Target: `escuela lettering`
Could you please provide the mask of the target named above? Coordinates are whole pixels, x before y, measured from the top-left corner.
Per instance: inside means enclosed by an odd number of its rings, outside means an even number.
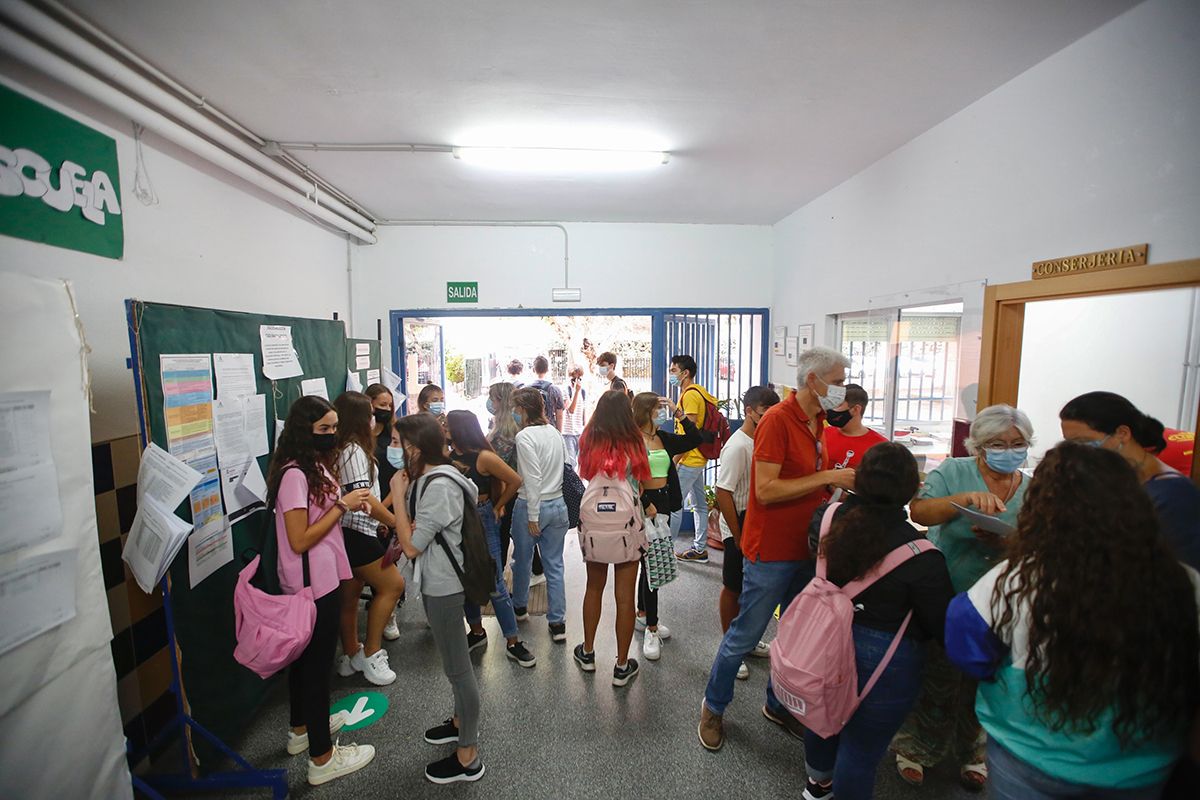
[[[0,196],[40,198],[47,206],[64,213],[79,207],[84,218],[97,225],[105,226],[106,214],[121,215],[121,210],[116,190],[110,177],[102,170],[95,170],[89,177],[86,167],[65,159],[57,169],[57,187],[52,181],[52,165],[38,153],[26,148],[13,149],[0,145]]]

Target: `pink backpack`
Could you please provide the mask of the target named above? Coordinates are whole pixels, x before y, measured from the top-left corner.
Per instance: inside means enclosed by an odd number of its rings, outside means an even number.
[[[927,539],[919,539],[896,548],[864,577],[840,587],[826,579],[826,560],[818,555],[816,576],[795,599],[781,617],[776,638],[770,650],[771,676],[775,695],[786,708],[813,733],[825,739],[839,733],[874,686],[891,660],[912,618],[912,611],[908,613],[883,659],[859,695],[855,648],[852,631],[854,608],[853,599],[876,581],[914,556],[936,548]],[[820,528],[820,538],[824,538],[831,527],[833,515],[840,503],[831,503],[823,516]]]
[[[586,561],[617,564],[640,560],[647,545],[641,508],[629,481],[602,472],[590,480],[581,500],[578,531],[581,549]]]

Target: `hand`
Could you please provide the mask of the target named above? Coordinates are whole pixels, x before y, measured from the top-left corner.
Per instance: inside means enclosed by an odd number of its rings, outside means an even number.
[[[529,521],[528,526],[529,533],[533,537],[540,537],[540,529],[537,521]]]
[[[502,505],[498,506],[494,506],[494,509],[497,520],[502,520],[505,516],[507,512],[506,506]]]
[[[827,482],[831,485],[847,490],[853,490],[855,483],[855,470],[852,468],[844,468],[843,469],[827,470],[829,478]]]
[[[678,416],[679,410],[673,402],[668,397],[659,397],[658,406],[667,408],[672,416]]]
[[[982,513],[990,515],[997,515],[1006,511],[1006,506],[999,497],[989,492],[973,492],[960,494],[958,501],[960,505],[974,507]]]
[[[400,498],[402,504],[410,484],[410,480],[408,475],[407,470],[401,469],[394,474],[390,483],[391,493],[394,507],[396,503],[396,498]]]
[[[652,503],[647,506],[646,510],[646,514],[648,518],[653,518],[657,516],[657,510],[653,503]]]
[[[344,504],[352,511],[365,511],[369,510],[369,506],[368,501],[371,495],[370,489],[363,488],[354,490],[344,495],[341,499]]]

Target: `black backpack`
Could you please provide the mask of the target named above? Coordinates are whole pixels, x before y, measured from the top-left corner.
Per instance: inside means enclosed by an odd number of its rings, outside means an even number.
[[[556,409],[553,402],[550,391],[553,387],[553,384],[546,380],[539,379],[529,384],[529,387],[537,389],[542,396],[545,416],[548,422],[553,426],[555,422]]]
[[[496,586],[496,564],[489,551],[485,529],[477,508],[471,500],[466,488],[460,485],[464,503],[462,529],[461,528],[463,565],[460,565],[452,550],[440,532],[434,538],[442,548],[463,586],[466,601],[477,606],[483,606],[489,603]],[[427,478],[420,491],[421,497],[432,481],[440,477],[454,480],[451,476],[441,473],[434,473]],[[416,497],[415,492],[410,498],[410,518],[415,518]]]

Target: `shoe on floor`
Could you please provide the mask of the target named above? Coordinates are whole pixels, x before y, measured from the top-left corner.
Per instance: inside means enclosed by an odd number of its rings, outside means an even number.
[[[445,758],[431,763],[426,767],[425,774],[426,778],[435,784],[448,784],[461,781],[476,781],[483,776],[485,769],[480,759],[476,757],[473,767],[464,767],[458,759],[457,753],[452,753]]]
[[[425,731],[424,738],[427,743],[436,745],[452,743],[457,743],[459,736],[459,731],[452,718],[446,720],[442,723]]]
[[[541,584],[545,584],[546,580],[544,573],[540,574],[535,574],[531,575],[530,584],[531,587]]]
[[[642,651],[644,656],[647,660],[654,661],[660,659],[661,649],[661,642],[659,634],[653,631],[646,629],[644,636]]]
[[[487,645],[487,636],[486,631],[478,634],[468,631],[466,635],[468,648],[468,652],[472,652],[478,648],[483,647]]]
[[[749,654],[754,657],[767,658],[770,656],[770,644],[762,641],[759,641]]]
[[[586,672],[594,672],[596,669],[594,652],[585,652],[582,642],[573,649],[573,658],[581,669]]]
[[[397,676],[390,668],[387,651],[381,648],[370,656],[363,659],[363,667],[362,672],[369,682],[378,686],[384,686],[389,685],[395,681]],[[365,651],[359,650],[360,655]]]
[[[802,795],[803,800],[833,800],[832,784],[825,786],[821,785],[810,778],[806,782],[806,787]]]
[[[697,729],[699,739],[703,747],[714,752],[720,750],[724,741],[723,716],[710,711],[706,703],[702,701],[701,714]]]
[[[297,734],[288,729],[287,752],[291,755],[297,755],[306,751],[308,748],[309,741],[307,732],[301,734]],[[343,710],[329,716],[329,731],[331,735],[336,733],[342,729],[346,723],[346,714]]]
[[[529,619],[527,607],[514,607],[515,618],[519,621],[525,621]]]
[[[528,650],[522,642],[519,641],[506,647],[506,653],[508,658],[517,662],[521,667],[530,668],[536,666],[536,659]]]
[[[699,563],[707,563],[709,559],[707,550],[699,550],[693,547],[681,553],[677,553],[677,559],[681,561]]]
[[[344,745],[334,744],[331,758],[324,765],[317,765],[310,759],[308,765],[307,781],[312,785],[320,785],[357,771],[372,761],[375,755],[374,746],[350,744]]]
[[[361,672],[363,668],[363,659],[362,655],[364,645],[360,642],[358,645],[358,649],[353,656],[344,654],[338,658],[336,666],[336,671],[339,676],[344,677],[348,677],[352,676],[357,672]]]
[[[664,641],[671,638],[671,630],[665,625],[660,623],[656,626],[659,638]],[[639,616],[635,618],[635,627],[636,631],[641,632],[647,630],[647,618],[644,616]]]
[[[549,630],[552,640],[557,643],[564,643],[567,639],[565,623],[548,623]]]
[[[628,658],[625,666],[621,667],[620,665],[614,666],[612,682],[614,686],[622,687],[628,684],[637,674],[639,670],[639,665],[637,660],[633,658]]]
[[[749,670],[747,665],[743,660],[739,665],[736,675],[737,680],[747,680],[749,677]]]
[[[393,612],[383,630],[382,635],[385,640],[394,641],[400,639],[400,633],[396,619],[396,614]]]
[[[803,741],[805,730],[804,726],[789,713],[785,709],[778,712],[773,711],[768,705],[764,705],[762,709],[762,713],[765,718],[784,729],[793,736]]]

